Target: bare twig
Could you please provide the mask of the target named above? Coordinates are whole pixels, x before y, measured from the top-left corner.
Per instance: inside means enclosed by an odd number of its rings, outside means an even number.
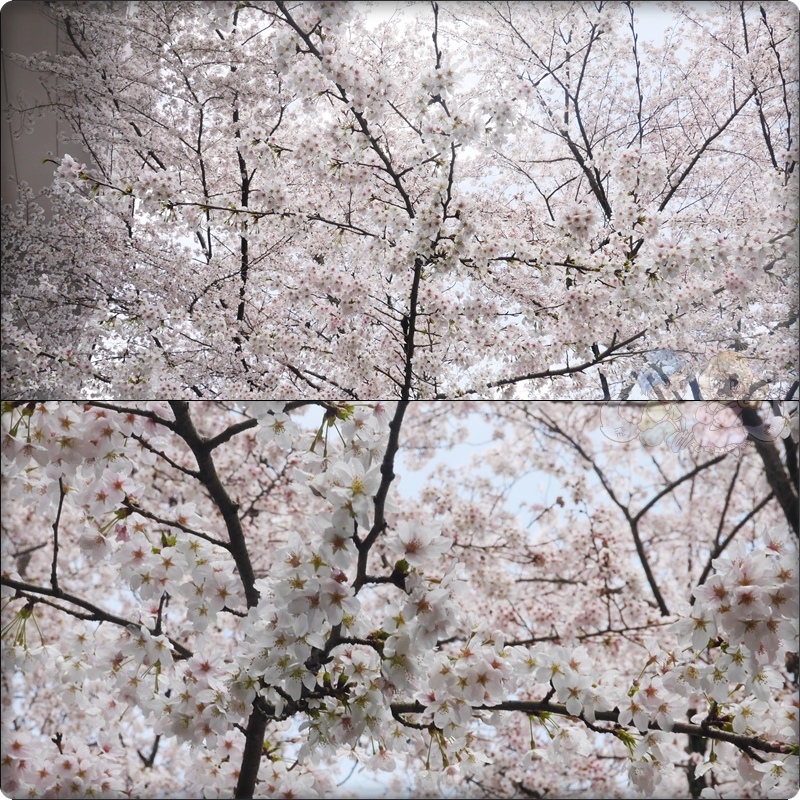
[[[58,584],[57,571],[57,563],[59,546],[58,539],[58,532],[65,494],[63,482],[63,478],[59,476],[59,497],[56,518],[53,524],[54,541],[53,546],[53,557],[51,569],[51,586],[56,596],[61,596],[61,591]]]

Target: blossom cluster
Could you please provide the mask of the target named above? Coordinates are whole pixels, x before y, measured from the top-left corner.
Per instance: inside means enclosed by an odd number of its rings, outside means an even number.
[[[74,190],[74,185],[85,173],[86,167],[86,163],[80,163],[67,153],[62,158],[60,163],[54,174],[55,176],[57,185],[69,192]]]
[[[591,206],[584,204],[576,204],[572,207],[565,207],[562,212],[563,216],[561,226],[564,231],[575,236],[581,241],[592,238],[594,228],[598,221],[597,211]]]

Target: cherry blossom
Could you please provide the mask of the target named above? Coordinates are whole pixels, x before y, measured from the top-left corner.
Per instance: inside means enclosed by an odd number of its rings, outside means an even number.
[[[452,543],[440,535],[434,526],[415,526],[408,523],[402,523],[398,528],[396,534],[399,541],[402,558],[411,566],[421,566],[427,561],[440,556],[449,549]]]
[[[25,153],[53,173],[50,186],[17,185],[15,202],[3,208],[2,387],[4,398],[44,397],[238,399],[260,420],[259,435],[287,447],[294,433],[285,402],[259,398],[339,400],[469,398],[628,399],[633,391],[696,399],[695,390],[721,407],[694,426],[695,445],[740,447],[748,434],[729,402],[743,396],[783,400],[797,377],[797,252],[796,21],[791,6],[666,4],[649,25],[633,4],[426,5],[397,8],[391,19],[368,7],[343,2],[226,1],[165,5],[57,4],[44,22],[59,29],[59,52],[6,55],[42,82],[41,101],[7,98],[9,123],[20,148],[39,118],[52,111],[59,123],[58,154]],[[642,431],[645,440],[682,439],[668,419]],[[664,352],[680,354],[681,369],[655,369]],[[65,459],[79,459],[83,442],[65,437]]]

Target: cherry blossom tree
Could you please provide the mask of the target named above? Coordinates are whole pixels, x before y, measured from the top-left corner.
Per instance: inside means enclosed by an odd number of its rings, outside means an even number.
[[[365,3],[278,2],[43,3],[69,49],[18,60],[41,75],[50,97],[44,108],[13,104],[21,128],[49,109],[70,129],[44,214],[27,186],[19,186],[19,203],[3,210],[3,393],[6,398],[49,397],[317,397],[323,399],[499,397],[627,399],[652,351],[678,352],[698,374],[717,353],[738,352],[781,398],[797,376],[797,11],[786,2],[669,3],[657,37],[644,30],[636,2],[420,4],[378,21]]]
[[[797,402],[617,404],[514,401],[445,403],[292,401],[5,402],[2,407],[2,790],[10,797],[306,797],[347,795],[351,768],[381,775],[393,796],[528,797],[546,796],[791,797],[798,789]],[[476,436],[485,443],[472,460],[434,459]],[[398,491],[423,466],[427,473],[418,490]],[[692,447],[678,434],[691,430]]]

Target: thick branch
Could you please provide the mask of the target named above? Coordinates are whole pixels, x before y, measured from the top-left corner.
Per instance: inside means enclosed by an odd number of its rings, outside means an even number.
[[[357,575],[353,586],[356,593],[367,581],[367,561],[370,549],[381,532],[385,529],[386,525],[384,514],[386,500],[390,486],[395,477],[393,469],[395,456],[399,448],[399,436],[403,418],[410,401],[402,400],[398,402],[394,417],[389,425],[390,433],[386,451],[380,468],[382,480],[374,499],[375,516],[373,524],[367,536],[357,545],[358,549]]]
[[[61,591],[58,585],[57,572],[57,563],[59,546],[58,539],[58,532],[65,494],[63,479],[59,476],[59,500],[57,510],[56,518],[53,524],[53,531],[54,535],[53,546],[53,557],[51,569],[51,585],[57,597],[61,595]]]
[[[800,536],[800,522],[798,518],[800,511],[798,504],[798,495],[785,469],[776,446],[773,441],[764,441],[749,433],[748,438],[754,443],[756,451],[763,461],[766,479],[775,496],[782,508],[788,522],[796,535]],[[746,428],[758,429],[763,425],[763,421],[757,411],[751,408],[743,408],[742,413],[742,422]]]
[[[22,592],[27,592],[39,595],[54,597],[88,610],[91,614],[90,619],[103,622],[108,622],[126,628],[130,626],[139,627],[138,623],[112,614],[87,601],[60,589],[56,590],[18,581],[4,576],[0,576],[0,583]],[[189,658],[193,655],[191,651],[179,643],[168,637],[170,643],[181,658]],[[54,606],[65,613],[74,614],[70,610],[58,606]],[[86,615],[80,615],[80,618],[86,619]]]
[[[768,741],[758,736],[737,734],[714,727],[680,722],[675,720],[672,732],[731,743],[740,748],[750,748],[764,752],[786,754],[793,752],[793,745],[777,741]],[[517,711],[528,714],[536,715],[544,712],[582,721],[588,725],[587,721],[569,714],[565,705],[543,701],[506,701],[490,706],[475,706],[472,710],[484,710],[492,712],[500,710]],[[419,702],[407,703],[398,703],[391,704],[392,714],[423,714],[427,708]],[[619,715],[618,708],[611,711],[595,711],[595,717],[597,721],[617,723]],[[593,730],[613,734],[614,728],[604,729],[592,726]],[[650,730],[662,730],[657,723],[651,722],[649,726]]]
[[[235,794],[235,798],[253,798],[264,744],[268,710],[262,696],[256,696],[251,714],[249,718],[245,735],[245,746]]]
[[[401,399],[406,402],[410,396],[411,386],[413,375],[413,358],[415,346],[415,338],[416,321],[418,310],[418,295],[423,263],[418,257],[415,261],[413,279],[409,301],[409,307],[408,316],[403,318],[404,326],[404,353],[405,359],[403,384],[401,388]]]
[[[199,480],[203,483],[220,512],[227,528],[230,544],[229,550],[236,563],[238,572],[243,584],[248,608],[255,606],[258,602],[260,595],[254,585],[255,579],[238,513],[239,505],[234,503],[223,486],[217,473],[208,442],[200,437],[195,428],[190,415],[188,401],[169,401],[176,419],[175,429],[191,449],[198,463]]]

